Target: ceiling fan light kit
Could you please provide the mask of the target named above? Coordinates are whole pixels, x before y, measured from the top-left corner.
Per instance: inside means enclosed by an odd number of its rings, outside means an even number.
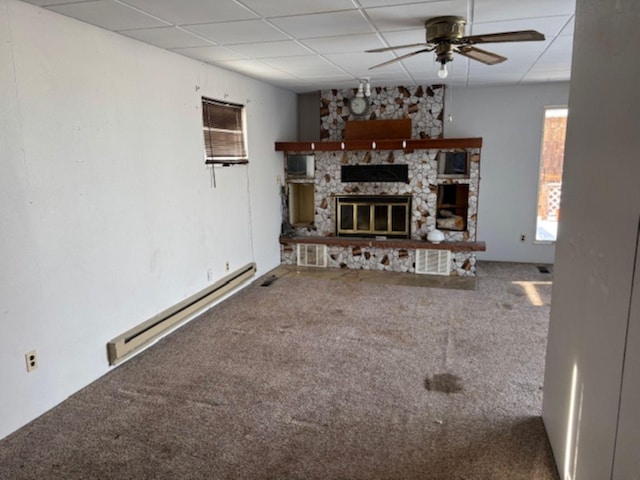
[[[473,60],[489,65],[494,65],[506,61],[506,57],[475,47],[474,44],[533,41],[544,41],[546,36],[534,30],[528,30],[485,34],[468,36],[464,36],[466,21],[463,17],[455,16],[443,16],[430,19],[425,22],[426,36],[426,43],[392,46],[370,50],[366,52],[381,52],[414,47],[423,47],[420,49],[374,66],[370,70],[398,62],[421,53],[435,51],[436,61],[441,64],[438,73],[438,78],[447,78],[448,72],[446,64],[454,60],[454,52]]]

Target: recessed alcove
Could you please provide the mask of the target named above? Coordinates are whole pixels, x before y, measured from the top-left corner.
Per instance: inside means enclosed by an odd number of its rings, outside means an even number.
[[[289,183],[289,201],[288,205],[289,209],[289,220],[292,226],[304,226],[313,224],[315,212],[314,207],[314,187],[313,183]]]
[[[467,229],[467,220],[469,204],[469,184],[440,184],[438,187],[438,197],[436,223],[438,229],[442,230],[463,231]]]

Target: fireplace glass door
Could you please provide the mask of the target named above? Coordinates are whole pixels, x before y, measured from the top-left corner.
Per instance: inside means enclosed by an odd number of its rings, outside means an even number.
[[[409,225],[410,197],[368,197],[350,196],[337,198],[337,232],[338,236],[345,235],[372,236],[387,236],[409,238]]]

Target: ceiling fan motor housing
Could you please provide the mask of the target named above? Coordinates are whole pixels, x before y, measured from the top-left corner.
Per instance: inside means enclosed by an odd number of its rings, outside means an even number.
[[[442,17],[435,17],[425,22],[426,36],[427,43],[434,44],[447,43],[464,37],[466,21],[463,17],[455,16],[444,16]]]

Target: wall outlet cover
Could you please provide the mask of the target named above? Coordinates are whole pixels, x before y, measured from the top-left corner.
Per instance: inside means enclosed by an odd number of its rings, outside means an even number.
[[[35,350],[33,350],[25,354],[25,358],[27,366],[27,372],[30,372],[34,370],[38,367],[37,355]]]

